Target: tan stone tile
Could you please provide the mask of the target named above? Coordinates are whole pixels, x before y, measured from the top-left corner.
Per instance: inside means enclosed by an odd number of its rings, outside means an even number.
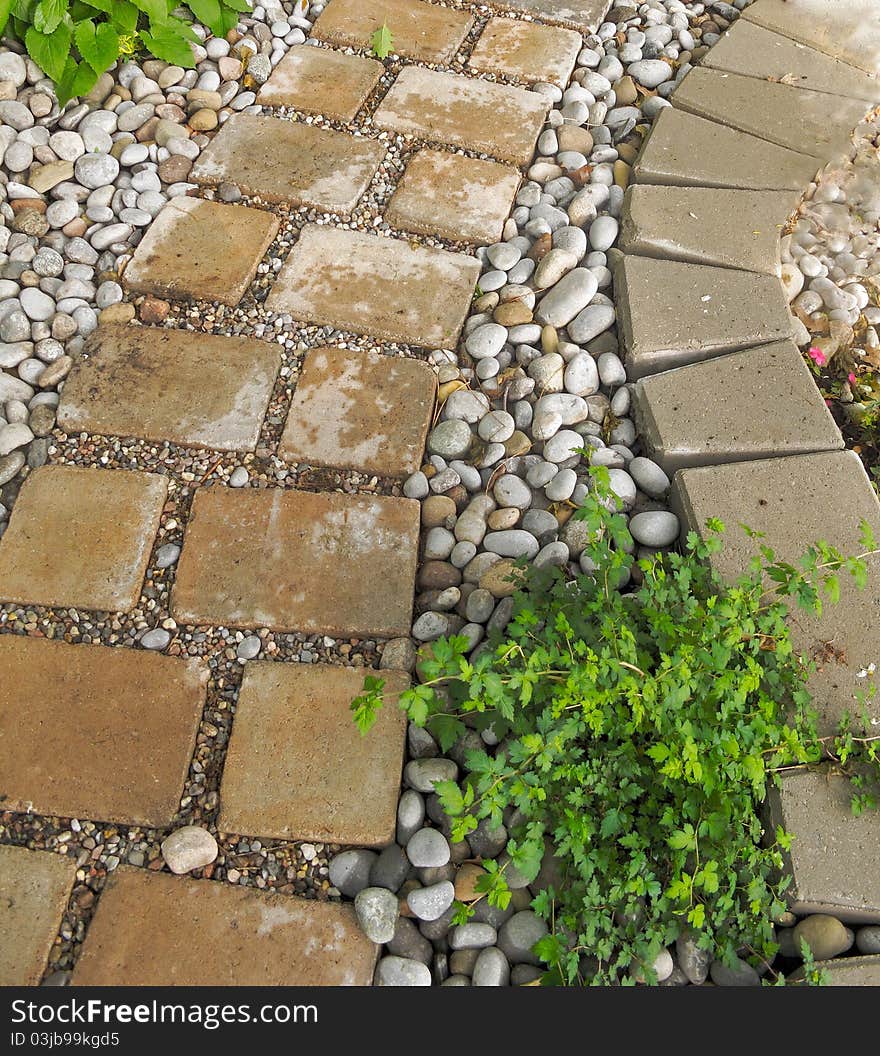
[[[192,181],[214,187],[226,181],[234,182],[245,194],[258,196],[268,202],[284,202],[344,215],[350,213],[377,170],[385,154],[385,148],[375,140],[277,118],[242,113],[232,115],[196,161],[190,175]]]
[[[419,468],[435,400],[436,384],[434,372],[420,361],[376,353],[327,348],[310,350],[298,380],[279,449],[280,456],[288,461],[350,469],[392,477],[407,476]]]
[[[378,948],[360,931],[352,906],[291,897],[213,881],[188,879],[124,867],[113,873],[104,890],[73,975],[73,986],[313,986],[370,985]]]
[[[531,158],[549,106],[548,100],[536,93],[507,85],[411,66],[403,69],[374,115],[374,123],[377,127],[432,141],[470,149],[518,165],[525,165]]]
[[[206,670],[195,660],[185,661],[144,650],[90,645],[75,645],[8,634],[0,636],[0,765],[6,809],[154,827],[170,825],[180,803],[205,699]]]
[[[311,35],[317,39],[340,45],[369,48],[374,32],[386,24],[393,34],[393,53],[420,61],[443,63],[452,59],[473,24],[471,13],[415,0],[331,0],[314,24]]]
[[[306,225],[278,276],[265,304],[269,311],[290,314],[298,320],[431,348],[454,348],[468,311],[480,270],[479,262],[469,256],[429,247],[413,246],[403,241],[320,225]]]
[[[581,34],[570,30],[496,17],[489,20],[467,64],[476,71],[498,73],[529,83],[541,81],[553,83],[562,88],[567,86],[583,41]]]
[[[221,813],[218,824],[221,831],[285,839],[309,839],[333,843],[384,847],[394,839],[406,726],[405,716],[397,707],[397,696],[411,685],[408,673],[383,670],[386,697],[373,729],[363,737],[352,720],[351,701],[362,692],[365,670],[324,665],[251,662],[246,665],[221,786]]]
[[[268,80],[259,91],[257,101],[264,106],[284,106],[308,113],[318,113],[328,118],[347,122],[352,120],[382,76],[385,67],[377,60],[305,45],[299,45],[291,48],[274,69]]]
[[[504,226],[521,179],[519,171],[502,164],[426,148],[419,151],[411,158],[384,214],[389,224],[400,229],[477,244],[490,244],[501,239]]]
[[[533,15],[544,21],[566,23],[586,32],[595,32],[611,5],[609,0],[503,0],[502,6]]]
[[[154,220],[124,272],[124,283],[132,293],[149,293],[175,300],[193,300],[216,301],[233,307],[237,305],[253,280],[257,267],[278,229],[278,220],[268,212],[237,205],[226,205],[188,197],[177,197],[168,202]]]
[[[9,602],[121,612],[132,609],[138,600],[167,492],[167,478],[138,471],[94,469],[66,466],[45,466],[34,471],[23,484],[8,527],[0,543],[0,599]]]
[[[79,359],[65,383],[58,413],[59,426],[69,433],[85,432],[171,442],[187,446],[236,451],[254,450],[280,364],[280,354],[273,344],[250,338],[217,336],[186,331],[119,325],[100,326],[89,338],[85,347],[86,357]]]
[[[40,982],[75,879],[76,865],[74,860],[54,853],[35,851],[16,846],[0,846],[0,936],[0,986],[36,986]]]
[[[360,634],[390,637],[409,633],[417,555],[419,504],[412,500],[274,489],[236,489],[213,487],[196,492],[172,596],[172,611],[178,622],[245,627],[262,627],[346,636]]]

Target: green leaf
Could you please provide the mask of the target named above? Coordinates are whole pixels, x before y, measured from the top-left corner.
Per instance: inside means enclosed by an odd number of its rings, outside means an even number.
[[[162,25],[151,23],[149,30],[140,30],[139,35],[146,46],[153,55],[169,63],[187,68],[195,67],[195,62],[192,50],[189,44],[179,33],[173,24]]]
[[[53,33],[62,21],[67,11],[67,0],[39,0],[33,12],[33,27],[40,32],[47,35]]]
[[[5,28],[13,8],[13,0],[0,0],[0,32],[2,32]]]
[[[53,81],[59,81],[64,74],[71,42],[71,29],[61,22],[51,34],[42,34],[33,27],[28,28],[25,38],[26,47],[32,59]]]
[[[393,51],[393,35],[387,26],[387,22],[383,22],[383,25],[374,32],[371,37],[371,49],[373,54],[380,59],[385,59]]]
[[[224,35],[220,26],[221,18],[221,6],[219,0],[187,0],[187,5],[198,20],[203,24],[209,27],[215,35]]]
[[[77,63],[73,57],[69,55],[64,73],[56,86],[59,103],[62,107],[72,98],[86,94],[96,83],[98,75],[87,63]]]
[[[170,22],[179,22],[177,18],[169,19],[169,8],[166,0],[133,0],[134,5],[141,11],[147,15],[151,24],[150,29],[150,33],[154,32],[154,24],[157,26]]]
[[[139,16],[138,8],[128,0],[88,0],[88,6],[108,15],[110,23],[121,33],[130,34],[135,33]]]
[[[109,68],[119,55],[119,36],[110,24],[103,22],[97,25],[90,19],[77,24],[74,33],[75,42],[81,56],[97,74],[101,74]]]

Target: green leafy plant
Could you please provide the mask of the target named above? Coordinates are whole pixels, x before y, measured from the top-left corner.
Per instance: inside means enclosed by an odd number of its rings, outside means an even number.
[[[388,26],[386,21],[374,32],[371,37],[371,51],[378,59],[385,59],[392,52],[394,43],[393,35]]]

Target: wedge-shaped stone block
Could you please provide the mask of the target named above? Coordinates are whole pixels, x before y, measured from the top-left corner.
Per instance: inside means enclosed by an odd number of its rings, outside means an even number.
[[[244,193],[258,196],[268,202],[281,202],[342,214],[350,213],[374,176],[385,154],[385,148],[375,140],[277,118],[242,113],[232,115],[198,158],[191,172],[191,180],[213,187],[227,181],[235,182]]]
[[[435,402],[436,382],[433,370],[420,361],[370,352],[325,348],[309,351],[298,381],[278,453],[288,461],[350,469],[392,477],[407,476],[419,468]]]
[[[627,253],[746,270],[776,275],[780,269],[779,239],[786,220],[797,204],[797,196],[792,192],[754,191],[711,188],[686,188],[640,185],[627,188],[623,205],[619,248]]]
[[[649,374],[709,358],[734,350],[791,337],[792,322],[781,284],[775,277],[742,271],[626,255],[615,266],[618,324],[629,378],[633,380]]]
[[[734,577],[747,570],[758,544],[733,526],[743,524],[765,536],[759,542],[773,549],[779,559],[794,563],[817,541],[823,540],[847,556],[863,553],[860,522],[867,521],[875,535],[880,538],[880,505],[857,455],[849,451],[835,451],[685,470],[675,475],[671,495],[685,527],[704,532],[707,518],[716,517],[728,525],[723,549],[712,559],[721,574]],[[880,556],[868,558],[867,587],[861,591],[846,572],[840,576],[840,603],[825,602],[821,619],[794,607],[788,616],[794,650],[814,660],[818,668],[808,682],[822,735],[834,732],[842,713],[861,714],[858,696],[870,687],[861,673],[878,658],[877,626],[880,619]]]
[[[346,122],[352,121],[384,73],[384,66],[374,59],[351,55],[306,45],[298,45],[289,49],[258,93],[258,102],[265,106],[284,106],[308,113],[318,113],[328,118]]]
[[[72,888],[76,872],[76,860],[52,853],[31,850],[18,846],[0,846],[0,933],[3,937],[0,947],[0,986],[36,986],[40,982]]]
[[[670,476],[678,469],[843,448],[843,438],[796,346],[790,340],[761,346],[643,378],[633,388],[634,413],[640,434],[651,455]]]
[[[86,356],[78,361],[66,381],[58,411],[59,426],[69,433],[85,432],[171,442],[187,446],[235,451],[254,450],[280,364],[280,353],[268,342],[247,338],[208,335],[187,331],[113,325],[99,327],[88,339],[85,348]]]
[[[73,986],[370,986],[378,948],[360,931],[352,906],[297,898],[213,881],[186,879],[123,866],[112,875],[104,890],[73,975]]]
[[[215,301],[234,307],[240,302],[254,277],[258,265],[278,230],[278,220],[268,212],[237,205],[227,205],[189,197],[177,197],[170,200],[156,217],[138,246],[124,273],[124,283],[133,293],[148,293],[172,299]]]
[[[284,839],[309,839],[340,844],[384,846],[394,839],[406,729],[405,717],[396,705],[396,697],[410,686],[409,674],[397,671],[383,672],[386,700],[369,737],[363,737],[352,721],[350,702],[363,691],[364,669],[317,665],[257,662],[246,665],[221,786],[221,813],[218,825],[224,831]]]
[[[403,241],[318,225],[306,225],[282,269],[266,301],[267,310],[290,314],[300,321],[332,326],[338,329],[431,348],[453,348],[467,315],[480,269],[479,261],[467,256],[429,247],[413,246]]]
[[[825,961],[816,962],[814,967],[824,974],[827,981],[824,985],[833,986],[863,986],[880,987],[880,955],[871,955],[860,957],[843,957]]]
[[[543,21],[564,23],[589,33],[595,32],[611,5],[610,0],[505,0],[501,6],[535,16]]]
[[[820,164],[816,158],[769,143],[765,140],[673,107],[668,107],[661,110],[633,167],[633,182],[650,184],[738,188],[756,190],[790,189],[800,194],[817,173]]]
[[[45,466],[34,471],[23,484],[7,529],[0,543],[0,600],[17,603],[125,612],[136,606],[167,493],[167,478],[138,471],[90,469],[66,466]]]
[[[347,636],[360,634],[391,637],[409,633],[417,556],[419,509],[415,500],[273,489],[235,489],[215,487],[196,492],[172,597],[172,610],[177,622],[291,630]]]
[[[335,44],[370,49],[372,35],[385,24],[393,33],[393,50],[395,54],[425,62],[446,63],[452,59],[473,24],[473,16],[468,12],[422,2],[418,0],[331,0],[312,27],[312,37]]]
[[[169,826],[179,806],[204,705],[207,670],[195,660],[185,661],[138,649],[69,644],[8,634],[0,637],[0,772],[3,776],[4,808],[41,814],[155,827]]]
[[[577,56],[583,45],[582,35],[571,30],[497,17],[489,20],[468,61],[469,68],[482,72],[497,73],[528,83],[543,81],[565,88],[571,76]]]
[[[530,160],[549,105],[548,100],[537,93],[489,81],[472,79],[413,66],[404,68],[374,115],[374,123],[377,127],[427,140],[469,149],[523,166]]]

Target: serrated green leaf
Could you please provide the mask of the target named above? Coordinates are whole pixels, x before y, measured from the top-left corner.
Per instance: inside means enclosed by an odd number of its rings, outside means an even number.
[[[0,0],[0,33],[4,30],[6,26],[13,9],[13,0]]]
[[[60,23],[50,35],[41,33],[32,26],[26,31],[25,42],[28,52],[33,60],[53,81],[59,81],[64,74],[71,42],[72,32],[66,24]]]
[[[33,11],[33,27],[40,32],[47,35],[53,33],[62,21],[67,11],[67,0],[39,0]]]
[[[88,19],[77,24],[74,33],[75,42],[81,56],[96,73],[100,74],[107,70],[119,55],[119,36],[110,24],[103,22],[96,25],[92,20]]]

